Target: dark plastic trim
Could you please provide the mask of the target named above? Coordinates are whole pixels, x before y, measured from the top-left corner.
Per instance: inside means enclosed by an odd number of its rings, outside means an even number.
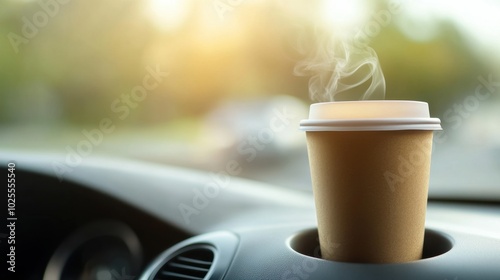
[[[238,245],[238,238],[235,234],[228,232],[215,232],[194,237],[179,243],[164,252],[151,263],[139,279],[140,280],[153,280],[155,276],[164,265],[166,263],[179,254],[197,246],[207,246],[213,248],[214,258],[212,266],[204,279],[209,280],[219,280],[223,278],[233,259],[235,251]]]
[[[321,258],[321,253],[319,243],[318,232],[316,228],[312,228],[298,233],[289,238],[287,242],[289,247],[299,253],[310,257]],[[427,228],[425,232],[423,254],[422,259],[426,259],[435,257],[444,254],[452,249],[454,241],[452,237],[448,235],[438,231]]]

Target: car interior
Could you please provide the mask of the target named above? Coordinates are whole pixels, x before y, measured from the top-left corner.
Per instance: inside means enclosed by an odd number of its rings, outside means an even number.
[[[500,2],[380,0],[248,1],[143,0],[114,2],[53,0],[31,1],[10,0],[0,4],[0,163],[4,186],[0,232],[1,279],[53,280],[284,279],[422,279],[475,280],[500,279],[500,59],[499,20]],[[345,261],[327,256],[325,248],[341,251],[349,242],[325,244],[322,223],[334,222],[323,215],[328,207],[337,220],[341,211],[347,225],[369,223],[357,214],[375,200],[410,191],[391,184],[415,180],[425,186],[423,208],[409,210],[409,218],[423,213],[419,256],[408,261],[365,261],[361,255]],[[345,114],[362,115],[362,125],[345,119],[331,123],[314,114],[316,107],[329,103],[358,105],[366,99],[375,102],[379,100],[423,103],[428,115],[388,130],[433,130],[427,146],[429,165],[422,166],[392,152],[389,140],[376,141],[376,133],[359,134],[367,123],[382,131],[395,123],[366,121],[369,110],[358,107]],[[318,176],[347,178],[364,183],[362,168],[375,162],[385,164],[393,159],[399,174],[380,177],[390,185],[384,189],[361,189],[378,194],[366,200],[344,196],[345,212],[321,191]],[[366,211],[380,217],[370,222],[374,231],[358,231],[343,238],[358,238],[354,246],[368,250],[374,240],[387,240],[379,255],[389,254],[397,242],[387,236],[408,229],[404,226],[385,227],[385,215],[399,217],[400,205],[414,202],[420,198],[410,195],[392,205],[382,204],[388,212]],[[313,155],[312,134],[329,132],[355,132],[363,139],[349,140],[333,157],[316,165],[317,157],[328,156],[330,151]],[[370,144],[362,151],[378,151],[377,156],[358,157],[352,149],[365,141]],[[403,225],[418,223],[417,219],[405,218]],[[432,118],[434,127],[418,126]],[[332,163],[344,154],[348,155],[338,165]],[[333,136],[325,146],[338,145]],[[401,242],[413,242],[409,234]],[[345,164],[342,174],[333,173]]]

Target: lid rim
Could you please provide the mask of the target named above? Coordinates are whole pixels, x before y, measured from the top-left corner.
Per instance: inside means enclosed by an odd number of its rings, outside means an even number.
[[[436,118],[386,118],[384,119],[353,119],[345,120],[347,119],[331,120],[320,119],[312,120],[308,119],[300,121],[300,125],[299,129],[305,131],[377,131],[412,130],[442,130],[440,119]]]

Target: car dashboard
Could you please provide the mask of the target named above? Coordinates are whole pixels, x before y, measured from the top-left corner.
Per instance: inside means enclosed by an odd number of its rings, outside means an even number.
[[[338,262],[321,259],[312,194],[229,176],[227,172],[205,172],[115,158],[87,158],[62,176],[54,171],[55,164],[66,162],[63,155],[18,153],[3,153],[0,159],[6,171],[8,163],[15,163],[15,229],[1,235],[2,256],[10,254],[9,236],[15,233],[14,260],[15,272],[8,270],[12,263],[4,262],[2,270],[3,279],[255,279],[500,279],[500,205],[493,203],[479,203],[429,200],[428,205],[423,259],[413,262],[390,264],[373,264]]]

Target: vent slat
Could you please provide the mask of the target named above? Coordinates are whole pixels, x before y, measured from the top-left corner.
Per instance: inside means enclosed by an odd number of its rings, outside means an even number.
[[[176,255],[172,256],[169,261],[165,262],[153,279],[158,280],[204,280],[207,275],[208,274],[213,263],[215,250],[211,246],[203,245],[199,245],[186,248]]]
[[[182,279],[199,280],[203,280],[203,276],[202,278],[189,275],[182,274],[166,271],[162,271],[161,274],[165,276],[175,277],[177,277],[173,279]],[[169,279],[171,278],[166,278]]]
[[[180,256],[176,258],[181,261],[193,263],[198,264],[206,265],[208,266],[212,264],[212,262],[210,261],[205,261],[197,259],[190,258],[181,256]]]
[[[182,264],[174,262],[170,262],[169,265],[169,266],[173,267],[186,269],[190,270],[194,270],[198,271],[207,272],[209,271],[209,266],[208,268],[195,266]]]

